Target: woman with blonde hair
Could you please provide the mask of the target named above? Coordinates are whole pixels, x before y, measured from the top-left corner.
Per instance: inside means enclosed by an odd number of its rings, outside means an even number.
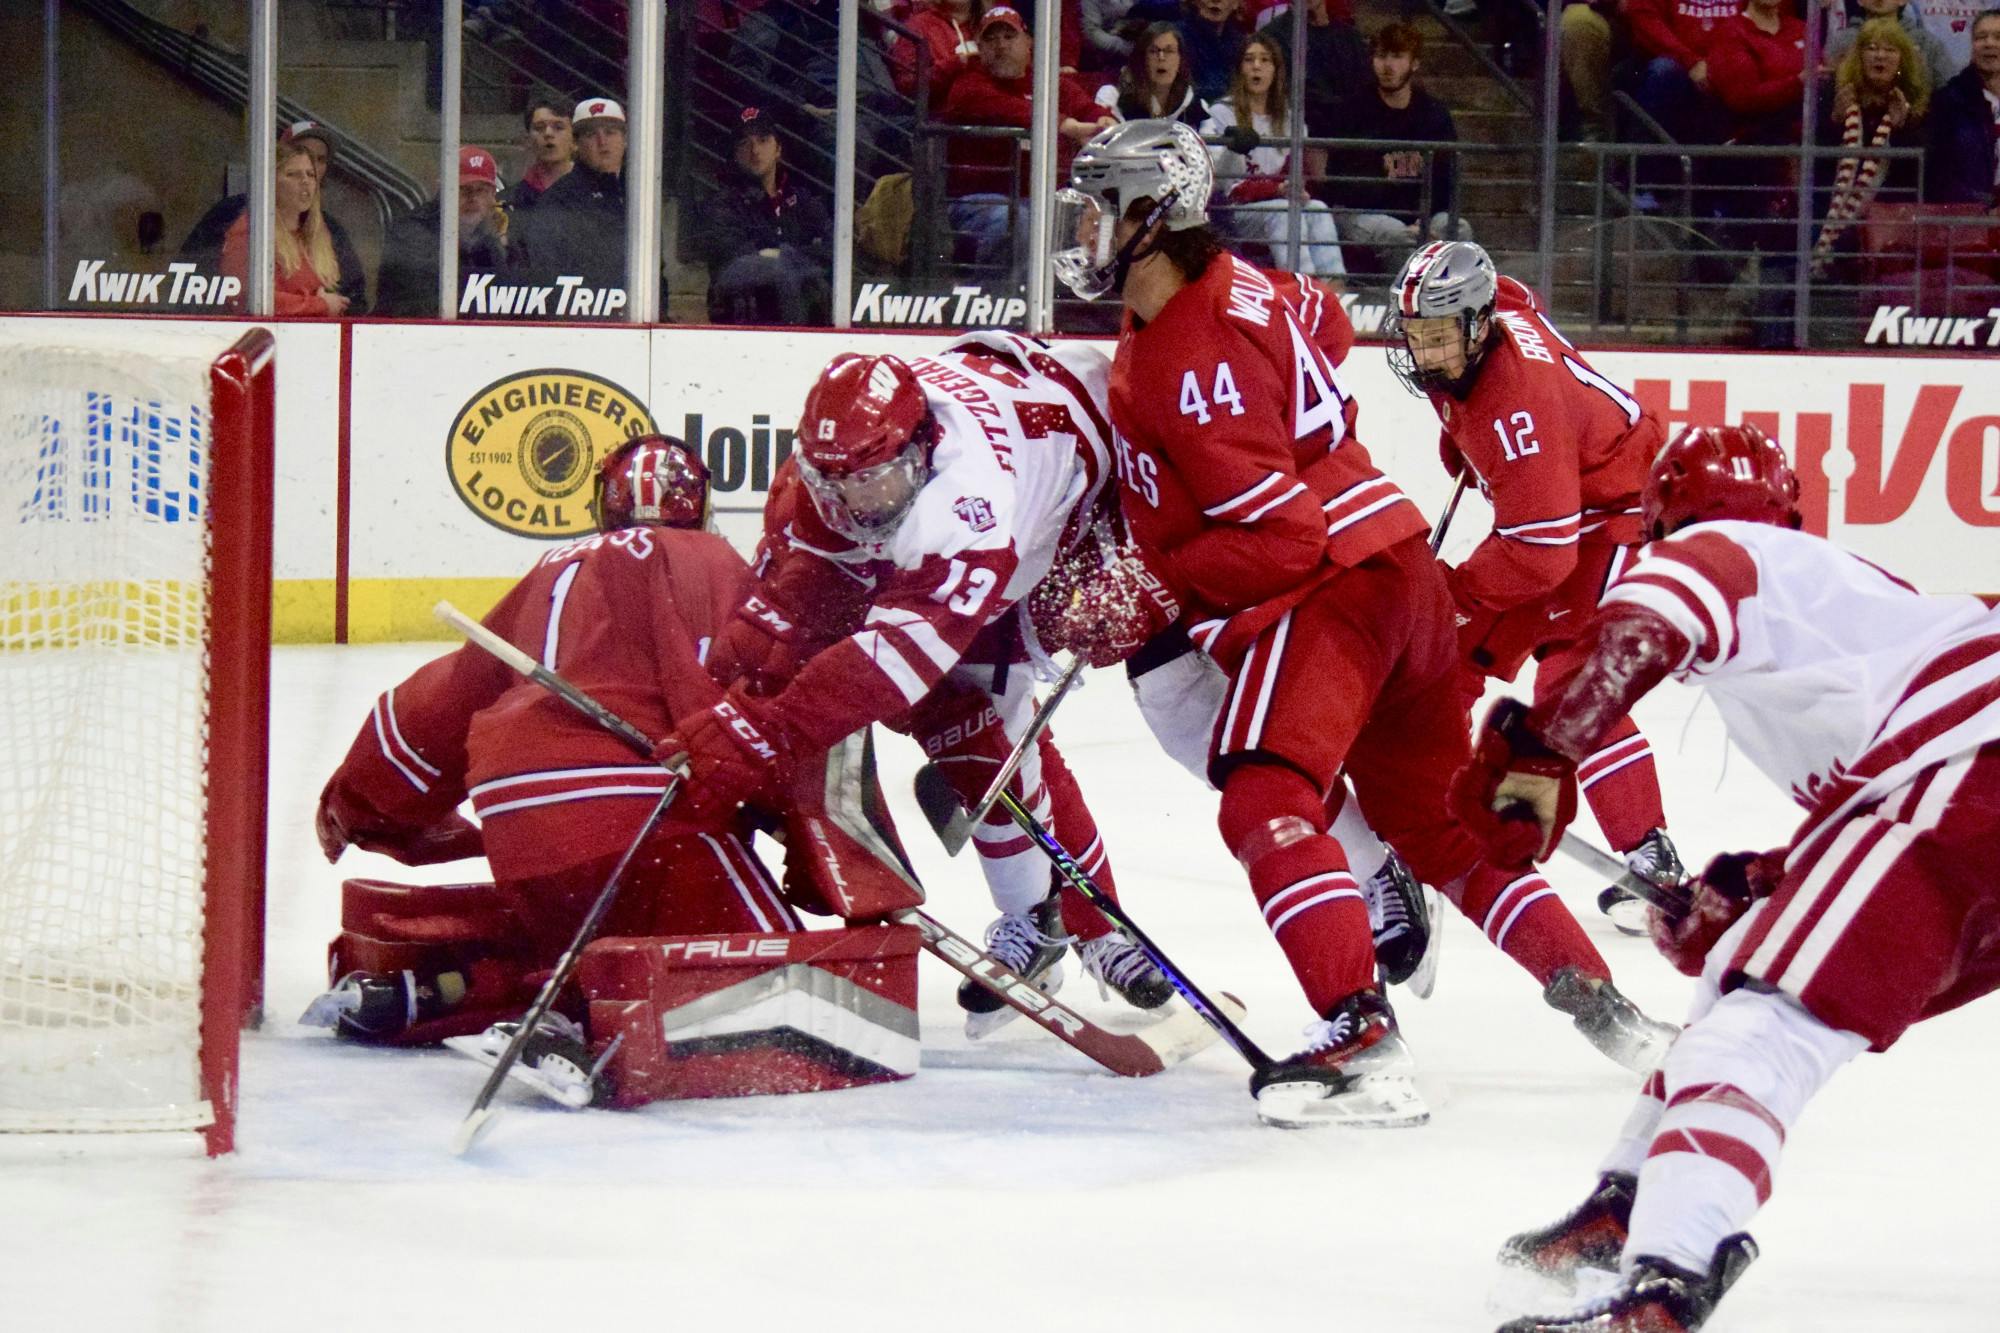
[[[1929,104],[1931,88],[1927,66],[1901,23],[1891,16],[1866,21],[1834,74],[1834,92],[1820,126],[1819,143],[1859,150],[1924,147],[1921,125]],[[1840,157],[1825,221],[1814,248],[1813,270],[1823,274],[1834,250],[1852,222],[1862,217],[1885,184],[1897,195],[1914,200],[1919,174],[1915,158],[1894,162],[1857,152]]]
[[[349,300],[337,290],[341,270],[321,210],[318,180],[311,157],[299,142],[280,142],[276,148],[274,255],[274,313],[279,316],[336,317],[346,313]],[[223,272],[247,280],[249,212],[245,212],[231,225],[224,238],[221,261]]]
[[[1290,162],[1287,140],[1290,114],[1286,70],[1289,63],[1282,46],[1266,32],[1249,37],[1234,70],[1228,95],[1212,104],[1200,131],[1206,139],[1222,138],[1223,144],[1210,150],[1218,190],[1226,192],[1227,202],[1216,209],[1220,223],[1239,239],[1268,246],[1274,263],[1283,265],[1289,257],[1289,219],[1286,192]],[[1343,278],[1345,270],[1336,223],[1327,205],[1309,198],[1302,204],[1300,272],[1320,278]],[[1316,174],[1317,164],[1309,160],[1306,175]]]

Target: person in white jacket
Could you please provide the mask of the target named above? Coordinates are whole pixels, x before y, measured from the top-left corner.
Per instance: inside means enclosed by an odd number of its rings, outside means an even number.
[[[1217,187],[1226,192],[1228,202],[1216,210],[1223,225],[1240,240],[1269,246],[1274,263],[1285,267],[1289,260],[1289,202],[1285,195],[1290,163],[1287,145],[1289,107],[1283,47],[1266,33],[1258,33],[1247,40],[1227,97],[1212,104],[1200,131],[1205,138],[1223,138],[1223,145],[1210,147]],[[1301,204],[1299,272],[1324,279],[1346,276],[1336,221],[1324,202],[1308,199]]]

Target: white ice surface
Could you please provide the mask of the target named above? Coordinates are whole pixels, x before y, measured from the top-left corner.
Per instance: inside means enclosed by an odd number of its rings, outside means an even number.
[[[485,1071],[454,1056],[357,1050],[291,1023],[320,986],[341,876],[399,871],[356,852],[337,870],[322,863],[310,832],[313,800],[375,694],[438,649],[409,647],[280,648],[275,664],[268,1027],[245,1038],[240,1151],[214,1164],[117,1141],[59,1138],[0,1141],[0,1330],[695,1329],[1313,1329],[1316,1333],[1490,1330],[1505,1311],[1489,1304],[1498,1242],[1580,1199],[1628,1104],[1633,1080],[1588,1049],[1520,971],[1453,915],[1435,999],[1398,1004],[1435,1116],[1420,1130],[1285,1133],[1256,1124],[1241,1062],[1222,1046],[1157,1079],[1121,1082],[1020,1023],[976,1047],[961,1036],[950,972],[923,961],[924,1068],[902,1084],[816,1096],[657,1105],[633,1113],[563,1113],[513,1100],[471,1159],[445,1149]],[[1727,1333],[2000,1329],[2000,1167],[1993,1151],[2000,1002],[1919,1027],[1887,1058],[1866,1056],[1839,1076],[1792,1136],[1774,1200],[1754,1226],[1766,1252],[1709,1327]],[[1212,825],[1214,799],[1151,749],[1116,673],[1102,673],[1065,706],[1055,729],[1104,827],[1127,904],[1192,976],[1246,1000],[1252,1036],[1283,1052],[1310,1016]],[[1739,755],[1725,767],[1718,719],[1671,687],[1642,707],[1685,856],[1782,841],[1796,813]],[[907,797],[914,748],[892,736],[881,746],[885,778],[938,915],[971,934],[991,915],[974,866],[942,857]],[[1691,985],[1589,908],[1597,884],[1559,864],[1552,873],[1631,996],[1675,1017]]]

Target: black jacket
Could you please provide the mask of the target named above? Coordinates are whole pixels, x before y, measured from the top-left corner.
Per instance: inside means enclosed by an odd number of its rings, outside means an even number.
[[[1307,125],[1312,128],[1329,122],[1336,107],[1343,101],[1375,87],[1368,44],[1352,24],[1332,21],[1318,25],[1308,24],[1303,106]],[[1288,12],[1260,29],[1262,34],[1275,38],[1288,55],[1293,21]],[[1315,128],[1309,131],[1317,135],[1329,132]]]
[[[514,230],[509,239],[509,267],[515,281],[526,284],[553,284],[559,276],[579,276],[590,287],[625,287],[626,203],[623,176],[600,173],[578,161],[569,173],[543,192],[532,209],[511,219]]]
[[[733,259],[765,249],[792,249],[803,262],[824,266],[829,255],[831,226],[826,208],[808,191],[801,188],[796,176],[780,167],[776,196],[767,196],[761,183],[732,170],[732,178],[714,197],[701,222],[700,248],[713,274]]]
[[[394,317],[437,317],[438,279],[437,253],[440,229],[440,200],[434,198],[392,222],[385,238],[382,263],[378,274],[376,314]],[[488,222],[467,235],[462,229],[459,240],[460,292],[475,275],[503,273],[506,263],[506,247],[500,234]]]
[[[1934,92],[1927,117],[1926,201],[1936,203],[1993,203],[1995,199],[1995,144],[1992,112],[1977,71],[1968,66]]]
[[[181,245],[177,259],[201,265],[200,271],[206,274],[218,273],[225,234],[248,207],[248,194],[236,194],[225,197],[209,209],[197,222]],[[335,289],[348,299],[347,315],[356,316],[369,313],[366,275],[360,258],[347,231],[338,218],[322,207],[322,215],[341,273]]]
[[[1415,88],[1409,106],[1399,110],[1385,105],[1372,83],[1361,92],[1338,103],[1327,115],[1326,123],[1307,122],[1314,137],[1450,142],[1457,138],[1453,118],[1443,103],[1420,88]],[[1391,178],[1385,157],[1396,150],[1373,148],[1329,151],[1328,175],[1335,178],[1325,186],[1322,197],[1333,206],[1363,211],[1394,213],[1414,221],[1422,202],[1422,178]],[[1439,152],[1431,160],[1430,210],[1434,213],[1450,209],[1453,196],[1453,155]]]

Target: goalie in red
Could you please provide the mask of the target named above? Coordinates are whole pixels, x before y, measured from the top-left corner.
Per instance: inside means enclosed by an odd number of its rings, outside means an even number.
[[[1140,550],[1184,607],[1187,638],[1230,676],[1230,695],[1211,739],[1209,773],[1222,792],[1219,826],[1320,1022],[1305,1050],[1252,1077],[1261,1117],[1276,1123],[1421,1123],[1426,1117],[1391,1010],[1379,988],[1366,903],[1339,842],[1328,833],[1327,801],[1345,771],[1368,821],[1424,881],[1436,885],[1534,978],[1601,1051],[1643,1068],[1671,1031],[1646,1019],[1610,985],[1609,969],[1543,879],[1482,862],[1475,841],[1446,812],[1445,786],[1467,751],[1467,712],[1457,692],[1451,597],[1425,543],[1426,522],[1352,435],[1357,409],[1337,369],[1354,341],[1345,313],[1319,284],[1256,268],[1223,251],[1205,222],[1212,181],[1206,148],[1183,124],[1138,120],[1102,132],[1080,151],[1058,205],[1058,275],[1082,297],[1119,292],[1126,310],[1111,383],[1122,507]]]
[[[1527,287],[1497,273],[1483,248],[1467,242],[1433,242],[1412,253],[1392,287],[1389,362],[1405,385],[1431,402],[1442,423],[1440,458],[1454,479],[1468,472],[1494,508],[1494,528],[1472,553],[1445,575],[1456,611],[1468,706],[1478,701],[1485,676],[1512,681],[1531,656],[1537,660],[1536,700],[1554,697],[1583,661],[1577,638],[1603,590],[1633,558],[1640,540],[1637,493],[1665,434],[1630,395],[1594,369],[1549,319]],[[1668,836],[1652,751],[1629,717],[1618,722],[1579,766],[1579,783],[1603,832],[1633,874],[1658,887],[1678,887],[1686,873]],[[1630,895],[1612,886],[1599,899],[1607,911]]]
[[[1808,812],[1783,848],[1717,856],[1681,897],[1649,913],[1655,943],[1680,970],[1701,977],[1690,1022],[1646,1085],[1585,1203],[1557,1224],[1510,1239],[1502,1260],[1569,1282],[1584,1268],[1616,1269],[1624,1280],[1611,1296],[1570,1315],[1515,1320],[1502,1333],[1692,1333],[1757,1251],[1743,1228],[1768,1197],[1785,1140],[1808,1103],[1842,1065],[1864,1050],[1887,1051],[1911,1025],[2000,988],[2000,614],[1973,596],[1929,596],[1801,528],[1798,482],[1779,448],[1751,426],[1688,429],[1663,452],[1645,483],[1643,516],[1652,544],[1615,580],[1579,642],[1581,665],[1561,694],[1528,706],[1504,699],[1489,713],[1473,760],[1454,783],[1453,802],[1499,860],[1519,864],[1546,852],[1574,811],[1579,767],[1640,698],[1668,676],[1702,686],[1723,715],[1731,741]]]

